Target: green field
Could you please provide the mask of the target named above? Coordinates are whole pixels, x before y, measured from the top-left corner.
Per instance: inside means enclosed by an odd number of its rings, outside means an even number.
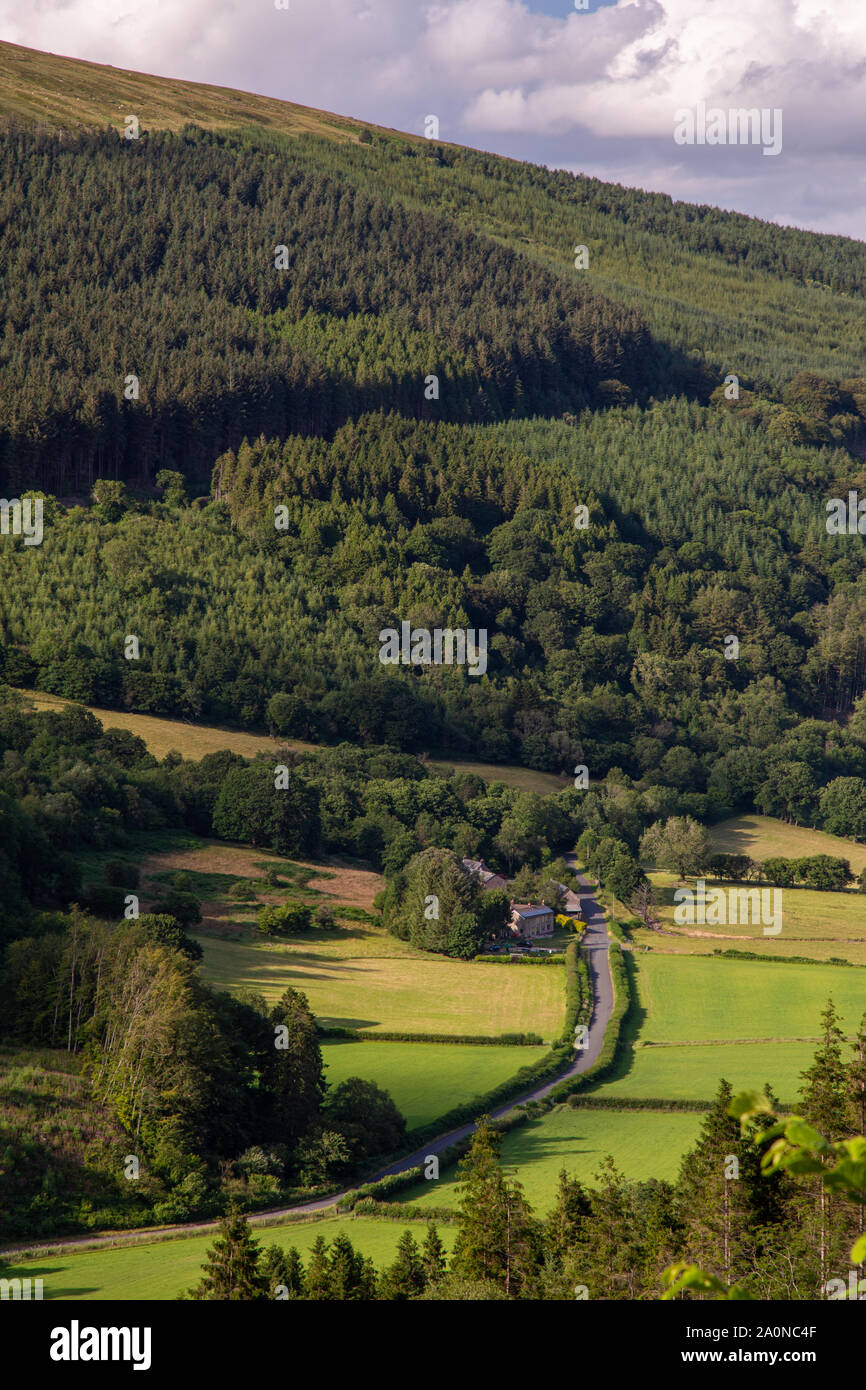
[[[214,1232],[207,1235],[34,1258],[4,1271],[4,1277],[43,1277],[44,1299],[83,1300],[173,1300],[187,1288],[197,1283],[207,1248],[213,1243]],[[426,1229],[424,1224],[363,1218],[335,1217],[326,1219],[255,1228],[254,1235],[264,1249],[273,1243],[284,1249],[294,1245],[304,1257],[320,1234],[327,1242],[344,1230],[357,1250],[371,1257],[378,1268],[392,1261],[402,1232],[410,1226],[420,1244]],[[455,1227],[439,1227],[443,1243],[449,1251],[456,1233]]]
[[[491,1090],[543,1055],[545,1050],[539,1047],[383,1042],[326,1042],[322,1046],[329,1084],[334,1085],[352,1075],[371,1080],[389,1092],[405,1117],[409,1129],[430,1123],[451,1109]]]
[[[650,1178],[674,1179],[683,1154],[695,1143],[702,1117],[698,1114],[669,1112],[577,1110],[564,1105],[504,1136],[499,1161],[522,1183],[528,1201],[540,1212],[548,1211],[554,1202],[558,1173],[563,1167],[571,1174],[590,1184],[601,1160],[610,1153],[626,1178],[637,1181]],[[399,1195],[401,1200],[424,1206],[455,1206],[458,1200],[453,1169],[436,1181],[424,1181]]]
[[[815,1046],[812,1042],[791,1043],[767,1040],[759,1043],[740,1043],[651,1047],[637,1047],[629,1069],[612,1082],[606,1084],[596,1093],[605,1097],[686,1099],[712,1101],[721,1078],[727,1079],[735,1090],[761,1088],[768,1080],[781,1103],[792,1104],[796,1099],[800,1084],[800,1073],[812,1062]]]
[[[636,955],[640,1007],[647,1014],[640,1027],[641,1041],[676,1042],[731,1039],[812,1038],[818,1036],[820,1012],[831,995],[847,1030],[852,1034],[866,1010],[866,971],[841,967],[712,960],[698,957],[645,954]]]
[[[847,959],[849,942],[866,943],[866,895],[853,889],[835,892],[794,887],[777,890],[781,896],[776,900],[769,896],[763,900],[771,914],[775,900],[780,904],[780,933],[766,936],[761,922],[752,920],[742,923],[682,925],[675,920],[676,905],[674,895],[682,883],[674,874],[653,871],[649,876],[653,885],[655,911],[666,930],[677,932],[691,941],[712,940],[717,948],[740,948],[747,938],[751,944],[746,949],[766,950],[767,954],[786,954],[788,945],[794,940],[807,941],[819,948],[839,946],[838,950],[828,952]],[[708,878],[707,888],[735,889],[756,892],[773,893],[771,886],[752,883],[738,884]],[[690,878],[684,884],[694,891],[696,879]]]
[[[710,830],[711,848],[717,852],[748,854],[751,858],[762,861],[770,857],[800,858],[818,854],[826,854],[847,859],[856,873],[866,868],[866,845],[806,827],[791,825],[774,818],[758,815],[742,815],[721,822]]]
[[[684,955],[709,956],[716,952],[731,949],[746,950],[771,959],[791,956],[822,961],[834,958],[844,960],[854,965],[866,965],[866,941],[836,940],[827,941],[787,938],[769,938],[753,941],[737,940],[721,941],[716,938],[699,938],[674,935],[661,937],[656,932],[640,929],[633,933],[632,939],[642,959],[644,946],[657,955]]]
[[[272,1003],[290,986],[304,991],[315,1014],[327,1025],[400,1032],[482,1035],[521,1032],[535,1032],[547,1041],[560,1034],[564,1013],[564,983],[562,966],[516,966],[473,964],[418,954],[342,955],[343,943],[324,943],[320,946],[261,943],[244,944],[199,937],[204,952],[202,977],[213,986],[234,989],[246,987],[258,990]],[[387,937],[382,945],[390,952],[401,943]]]
[[[266,735],[155,716],[86,706],[105,727],[125,729],[141,738],[154,756],[161,759],[171,751],[178,751],[185,759],[198,760],[208,754],[227,749],[249,759],[263,752],[271,756],[277,748],[289,748],[296,751],[315,751],[317,745],[293,738],[276,739]],[[545,795],[562,789],[568,783],[554,774],[514,765],[430,758],[426,763],[429,768],[474,773],[488,782],[500,781],[519,789]],[[26,696],[37,710],[59,709],[74,702],[63,697],[39,691],[23,689],[19,692]]]

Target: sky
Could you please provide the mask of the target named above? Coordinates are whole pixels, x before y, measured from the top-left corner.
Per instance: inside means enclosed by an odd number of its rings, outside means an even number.
[[[58,0],[0,0],[0,39],[114,66],[244,89],[422,135],[428,116],[438,117],[439,138],[806,228],[866,238],[866,0],[434,0]],[[757,143],[739,143],[728,112],[741,107],[764,112],[764,134]]]

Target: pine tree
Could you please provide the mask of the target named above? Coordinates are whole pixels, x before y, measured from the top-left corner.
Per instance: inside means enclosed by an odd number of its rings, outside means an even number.
[[[485,1115],[479,1122],[469,1151],[458,1167],[460,1205],[458,1213],[458,1233],[454,1248],[451,1270],[459,1278],[475,1281],[492,1280],[501,1283],[507,1297],[519,1297],[531,1284],[541,1260],[541,1235],[519,1183],[506,1180],[498,1164],[499,1138]]]
[[[411,1231],[407,1230],[403,1233],[398,1244],[395,1262],[383,1273],[379,1297],[395,1301],[404,1301],[418,1296],[424,1291],[426,1280],[424,1265],[417,1244]]]
[[[425,1279],[428,1286],[443,1277],[446,1271],[446,1257],[444,1248],[435,1223],[429,1221],[422,1246],[422,1257]]]
[[[854,1057],[848,1068],[850,1098],[855,1134],[866,1135],[866,1014],[864,1014],[853,1044]],[[857,1208],[857,1234],[862,1236],[866,1223],[866,1205],[860,1203]],[[863,1276],[866,1260],[859,1267],[859,1277]]]
[[[305,1296],[305,1280],[303,1266],[298,1250],[293,1246],[286,1251],[273,1244],[261,1254],[259,1269],[268,1286],[270,1298],[299,1299]]]
[[[739,1122],[727,1113],[733,1092],[729,1083],[722,1079],[711,1109],[704,1119],[696,1146],[683,1159],[680,1176],[680,1205],[686,1228],[685,1244],[691,1257],[729,1283],[741,1276],[743,1268],[750,1260],[758,1227],[776,1218],[777,1180],[764,1177],[760,1170],[760,1155],[750,1133],[742,1134]]]
[[[330,1264],[327,1246],[324,1238],[320,1235],[313,1244],[310,1254],[305,1277],[306,1291],[306,1298],[310,1300],[325,1300],[331,1298]]]
[[[570,1178],[564,1168],[559,1171],[556,1199],[554,1205],[545,1222],[545,1246],[555,1265],[560,1265],[564,1256],[580,1243],[583,1236],[585,1221],[591,1210],[590,1198],[580,1181],[575,1178]]]
[[[285,1282],[290,1298],[303,1299],[306,1295],[306,1283],[303,1264],[298,1250],[292,1245],[286,1255]]]
[[[259,1269],[259,1245],[252,1237],[246,1216],[233,1204],[220,1223],[218,1235],[212,1247],[207,1251],[200,1284],[189,1292],[189,1297],[198,1301],[217,1300],[243,1301],[259,1300],[270,1296],[270,1289]]]
[[[597,1186],[590,1191],[591,1216],[587,1224],[587,1236],[582,1271],[591,1299],[627,1299],[635,1297],[637,1290],[637,1253],[635,1249],[635,1226],[632,1193],[623,1176],[616,1168],[612,1157],[608,1154],[594,1176]]]
[[[821,1016],[822,1036],[811,1066],[801,1076],[803,1083],[800,1090],[800,1114],[827,1137],[834,1140],[850,1136],[853,1131],[853,1117],[851,1111],[849,1080],[843,1058],[843,1049],[846,1041],[833,1000],[829,999]]]
[[[811,1066],[801,1074],[800,1111],[804,1118],[829,1139],[836,1140],[849,1136],[853,1133],[850,1078],[842,1056],[845,1039],[832,998],[828,1001],[821,1018],[822,1035]],[[824,1290],[837,1254],[841,1253],[843,1236],[840,1226],[844,1223],[844,1203],[830,1193],[820,1178],[813,1178],[805,1190],[811,1190],[811,1212],[815,1227],[816,1273],[817,1292]]]
[[[329,1254],[329,1297],[337,1301],[375,1299],[377,1279],[372,1261],[355,1250],[349,1238],[344,1232],[340,1232],[331,1243]]]
[[[854,1057],[848,1067],[850,1103],[852,1115],[852,1128],[857,1135],[866,1135],[866,1014],[864,1014],[853,1044]]]

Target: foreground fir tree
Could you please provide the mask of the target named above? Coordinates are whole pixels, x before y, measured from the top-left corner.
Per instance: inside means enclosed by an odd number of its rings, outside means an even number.
[[[486,1116],[481,1118],[472,1139],[470,1150],[458,1166],[459,1228],[452,1259],[451,1272],[456,1278],[471,1281],[490,1281],[499,1285],[507,1297],[531,1296],[530,1290],[542,1262],[541,1229],[524,1197],[520,1183],[506,1180],[498,1162],[500,1139]]]
[[[307,1300],[327,1300],[330,1296],[330,1271],[327,1247],[324,1238],[320,1235],[313,1244],[310,1255],[305,1278]]]
[[[394,1263],[381,1276],[379,1298],[394,1301],[405,1301],[417,1297],[424,1291],[427,1282],[424,1263],[414,1237],[407,1229],[400,1238]]]
[[[444,1276],[446,1269],[446,1257],[444,1248],[435,1223],[431,1221],[428,1224],[421,1251],[426,1285],[430,1285],[435,1283]]]
[[[712,1107],[705,1117],[696,1146],[684,1158],[680,1172],[679,1197],[687,1247],[701,1263],[729,1283],[743,1276],[753,1257],[760,1254],[760,1229],[781,1219],[778,1178],[768,1182],[761,1174],[759,1149],[728,1110],[734,1093],[729,1083],[722,1080]]]
[[[218,1234],[213,1246],[208,1250],[199,1285],[189,1291],[187,1296],[194,1301],[220,1300],[237,1301],[261,1300],[270,1296],[268,1282],[259,1269],[259,1244],[252,1237],[247,1217],[233,1204],[220,1223]]]
[[[285,1251],[273,1244],[262,1253],[259,1263],[259,1271],[266,1284],[269,1297],[281,1300],[303,1298],[305,1293],[305,1280],[303,1266],[299,1253],[294,1246]]]
[[[329,1297],[335,1301],[370,1300],[376,1297],[377,1279],[372,1260],[355,1250],[348,1236],[341,1231],[331,1243],[329,1257]]]
[[[851,1079],[844,1058],[847,1041],[831,998],[821,1016],[821,1037],[811,1066],[801,1074],[800,1111],[804,1119],[832,1141],[845,1139],[854,1133],[851,1099]],[[808,1247],[812,1254],[812,1271],[807,1283],[813,1297],[823,1297],[827,1282],[844,1263],[852,1216],[850,1204],[832,1190],[817,1176],[807,1180],[798,1201],[803,1223],[810,1232]]]

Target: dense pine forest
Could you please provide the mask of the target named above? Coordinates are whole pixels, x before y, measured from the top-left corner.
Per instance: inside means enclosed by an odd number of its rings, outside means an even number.
[[[437,217],[390,207],[326,176],[296,171],[272,154],[243,156],[195,130],[178,137],[155,135],[126,143],[109,134],[64,141],[11,133],[3,140],[2,202],[5,320],[2,383],[5,487],[36,486],[68,495],[102,475],[144,481],[169,460],[199,477],[218,451],[247,434],[325,433],[396,386],[395,407],[423,401],[422,376],[449,369],[448,413],[468,418],[576,408],[593,398],[600,381],[615,377],[634,383],[647,376],[646,329],[638,314],[600,299],[584,282],[567,281]],[[331,340],[331,369],[291,326],[310,311],[326,315],[343,347]],[[373,334],[376,365],[369,380],[352,342]],[[139,378],[139,398],[123,398],[128,374]],[[52,248],[46,258],[34,258],[32,248],[46,237]],[[359,333],[357,316],[373,319]]]

